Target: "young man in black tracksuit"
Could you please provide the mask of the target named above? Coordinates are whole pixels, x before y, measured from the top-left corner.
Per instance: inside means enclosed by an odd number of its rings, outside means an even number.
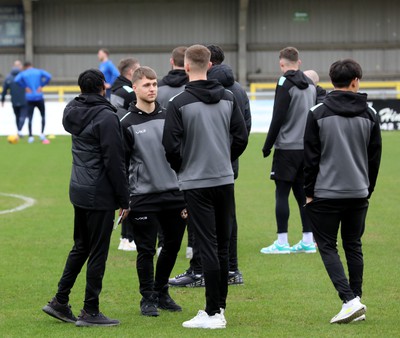
[[[42,310],[49,315],[66,322],[76,322],[76,326],[111,326],[118,325],[119,321],[108,318],[99,312],[99,300],[113,226],[115,209],[121,208],[120,215],[124,210],[124,216],[129,214],[128,186],[125,173],[122,131],[115,107],[111,105],[105,97],[105,77],[98,69],[91,69],[80,74],[78,81],[82,94],[70,102],[64,110],[63,123],[65,130],[72,134],[72,153],[73,161],[70,185],[70,200],[74,207],[74,246],[70,252],[55,296]],[[79,318],[75,318],[68,304],[69,295],[82,268],[87,260],[85,301]]]
[[[299,68],[301,63],[297,49],[293,47],[287,47],[280,51],[279,62],[281,70],[284,74],[278,81],[276,89],[272,120],[264,146],[262,150],[265,158],[270,155],[272,147],[275,147],[273,158],[272,168],[270,177],[275,183],[276,188],[275,193],[276,204],[275,209],[278,237],[272,245],[261,249],[262,254],[316,253],[310,222],[303,208],[305,201],[303,169],[303,142],[304,130],[308,111],[316,102],[316,88],[311,79],[305,76]],[[289,200],[289,195],[292,190],[299,207],[302,224],[303,237],[299,242],[291,247],[288,240]]]
[[[111,88],[110,103],[114,105],[117,109],[121,109],[124,115],[131,103],[136,101],[136,96],[132,86],[132,76],[134,72],[140,65],[138,60],[134,58],[126,58],[119,61],[118,68],[120,74],[114,82]],[[126,226],[126,221],[124,220],[121,225],[121,235],[120,242],[118,246],[118,250],[129,251],[136,251],[136,246],[132,234]],[[117,114],[121,117],[118,110]]]
[[[135,70],[140,67],[139,61],[134,58],[127,58],[121,60],[118,65],[118,69],[121,75],[119,75],[112,85],[111,90],[110,101],[117,109],[122,107],[127,110],[132,102],[136,101],[136,96],[132,88],[132,81],[131,83],[132,76]]]
[[[134,72],[132,82],[137,98],[137,102],[131,104],[128,111],[121,119],[125,143],[125,155],[129,177],[130,205],[131,211],[127,219],[127,226],[131,227],[138,253],[137,258],[137,270],[142,298],[140,304],[142,314],[148,316],[159,316],[158,308],[174,311],[182,311],[181,307],[173,301],[168,292],[168,279],[175,263],[185,229],[185,221],[186,213],[183,193],[179,190],[178,181],[176,175],[167,162],[162,142],[162,137],[166,111],[156,102],[157,90],[157,75],[150,67],[140,67]],[[160,227],[164,235],[164,244],[157,261],[155,276],[153,262],[156,251],[157,232]]]
[[[304,139],[305,165],[305,190],[307,198],[306,211],[310,217],[313,231],[326,270],[343,303],[341,311],[331,319],[331,323],[347,323],[358,320],[365,320],[366,306],[360,302],[362,294],[363,271],[364,267],[361,238],[364,232],[366,216],[369,204],[368,200],[374,190],[380,164],[382,143],[379,124],[376,113],[367,103],[367,95],[358,93],[362,70],[358,63],[350,58],[332,63],[329,74],[335,89],[327,95],[322,103],[312,108],[308,115]],[[349,278],[347,280],[337,249],[337,236],[340,225],[341,237],[347,263]]]
[[[207,78],[210,80],[215,79],[227,89],[233,93],[243,116],[248,134],[250,134],[251,126],[251,114],[249,100],[246,92],[239,83],[235,81],[233,71],[228,65],[222,64],[225,58],[223,50],[218,46],[212,44],[207,46],[211,53],[211,58],[212,66],[207,73]],[[196,246],[194,244],[193,251],[193,257],[190,262],[190,267],[183,273],[169,280],[170,286],[192,286],[190,287],[204,286],[204,278],[202,274],[201,260]],[[235,212],[233,220],[229,249],[229,272],[228,285],[232,285],[243,284],[243,276],[238,266],[237,246],[238,232],[238,226]],[[232,164],[235,179],[237,179],[239,174],[239,159],[236,159]],[[195,244],[195,239],[192,240]]]
[[[172,69],[168,73],[168,74],[161,79],[158,84],[158,91],[157,100],[163,108],[167,108],[167,105],[170,99],[176,95],[184,90],[185,86],[189,80],[187,75],[184,69],[184,55],[187,47],[183,46],[179,46],[174,49],[170,58],[170,62]]]
[[[185,69],[190,79],[184,91],[173,98],[168,105],[163,137],[163,143],[169,163],[178,174],[180,188],[184,193],[189,215],[189,219],[195,230],[195,237],[200,253],[205,281],[206,301],[205,311],[200,310],[194,318],[183,323],[184,328],[226,328],[224,313],[228,289],[227,283],[229,266],[228,261],[229,242],[235,205],[234,200],[234,177],[231,162],[240,156],[247,146],[248,136],[243,117],[231,91],[227,90],[215,80],[207,80],[207,71],[211,65],[210,52],[205,46],[195,45],[187,49],[185,55]]]

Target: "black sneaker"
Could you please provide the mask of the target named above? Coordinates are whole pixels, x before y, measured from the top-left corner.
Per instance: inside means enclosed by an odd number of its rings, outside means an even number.
[[[194,274],[192,271],[188,270],[182,274],[178,275],[174,278],[170,278],[169,280],[169,284],[170,286],[179,287],[204,287],[205,285],[204,278],[202,274]]]
[[[141,314],[145,316],[157,317],[159,314],[157,307],[157,299],[156,297],[152,297],[146,298],[143,297],[141,300],[140,304]]]
[[[228,278],[228,285],[240,285],[244,284],[242,273],[238,270],[234,271],[229,271]]]
[[[163,291],[159,293],[158,300],[158,308],[171,311],[174,312],[178,312],[182,311],[182,307],[175,303],[175,302],[170,296],[168,293],[168,292]]]
[[[52,297],[54,298],[45,306],[42,309],[45,313],[53,317],[62,321],[71,323],[75,323],[77,319],[73,314],[71,310],[71,306],[68,304],[61,304],[57,301],[56,297]]]
[[[96,314],[90,314],[86,312],[86,311],[82,309],[80,314],[76,322],[76,326],[82,327],[93,326],[116,326],[120,324],[120,322],[119,321],[115,319],[111,319],[107,317],[100,312]]]

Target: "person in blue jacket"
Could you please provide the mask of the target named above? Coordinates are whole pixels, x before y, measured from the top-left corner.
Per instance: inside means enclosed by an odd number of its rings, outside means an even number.
[[[35,107],[39,109],[42,119],[40,139],[44,145],[50,143],[44,134],[45,122],[45,103],[43,93],[43,87],[49,83],[52,77],[51,74],[42,69],[34,68],[31,62],[24,62],[24,70],[15,77],[15,82],[23,88],[25,89],[25,95],[27,103],[27,109],[28,125],[29,135],[28,142],[31,143],[35,141],[32,132],[32,120]]]
[[[98,52],[98,60],[100,61],[99,70],[104,74],[106,81],[105,85],[106,87],[106,97],[109,101],[111,94],[111,88],[114,82],[120,74],[117,68],[109,58],[109,50],[105,48],[101,48]]]
[[[19,137],[22,137],[22,132],[21,132],[27,113],[27,109],[25,95],[25,90],[22,88],[14,81],[17,74],[21,72],[22,68],[22,64],[20,60],[15,60],[10,73],[6,78],[3,85],[3,89],[1,97],[1,106],[4,107],[5,98],[8,92],[10,92],[11,100],[12,105],[16,120],[16,124],[18,132]]]

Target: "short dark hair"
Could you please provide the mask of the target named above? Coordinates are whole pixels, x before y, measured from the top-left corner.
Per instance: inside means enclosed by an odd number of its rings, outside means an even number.
[[[32,66],[32,62],[28,61],[25,61],[23,65],[24,68],[31,67]]]
[[[294,47],[286,47],[280,51],[279,58],[280,59],[286,59],[292,62],[297,62],[299,59],[299,51]]]
[[[210,61],[211,61],[213,65],[221,65],[225,58],[224,53],[223,49],[217,45],[212,45],[212,44],[207,46],[211,53]]]
[[[176,47],[172,52],[172,59],[175,66],[180,67],[184,67],[184,58],[187,47],[185,46],[178,46],[180,47]]]
[[[208,48],[203,45],[202,45],[196,44],[198,45],[193,45],[188,48],[185,53],[185,57],[189,63],[190,63],[199,69],[206,70],[207,70],[208,64],[210,61],[210,57],[211,53],[208,49]]]
[[[151,80],[156,79],[157,79],[157,77],[156,72],[151,68],[146,66],[142,66],[138,68],[137,68],[133,74],[132,79],[132,83],[135,83],[136,81],[145,77]]]
[[[347,59],[339,60],[333,63],[330,68],[329,73],[330,78],[333,85],[337,88],[344,88],[349,87],[351,82],[356,78],[361,79],[362,77],[362,71],[361,66],[357,62],[352,59]]]
[[[98,50],[104,52],[108,57],[110,53],[108,49],[106,48],[101,48]]]
[[[78,80],[78,84],[81,90],[82,94],[100,94],[104,88],[105,80],[104,74],[99,70],[97,69],[90,69],[85,71],[80,74]]]
[[[128,70],[135,67],[135,66],[139,64],[139,62],[137,59],[133,58],[127,58],[123,59],[119,62],[118,67],[119,72],[123,75],[127,74]]]

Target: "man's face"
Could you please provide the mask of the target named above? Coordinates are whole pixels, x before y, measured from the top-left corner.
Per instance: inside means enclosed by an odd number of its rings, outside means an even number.
[[[102,62],[103,61],[105,60],[106,54],[101,50],[99,50],[97,56],[98,56],[98,60]]]
[[[143,78],[138,80],[133,84],[133,88],[137,97],[138,100],[141,100],[147,103],[151,103],[155,102],[157,95],[157,79],[148,79],[147,77],[143,77]]]

